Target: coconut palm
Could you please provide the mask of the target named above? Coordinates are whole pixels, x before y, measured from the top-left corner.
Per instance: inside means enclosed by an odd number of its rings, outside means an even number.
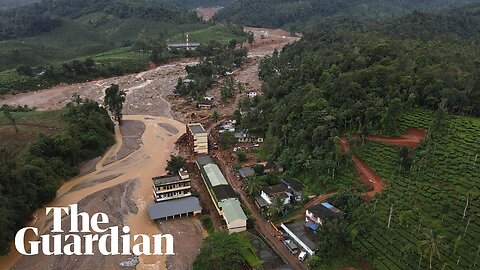
[[[284,200],[281,196],[275,196],[272,202],[269,206],[270,215],[271,214],[281,215],[284,209],[285,209]]]
[[[260,193],[261,190],[263,186],[263,182],[260,181],[257,177],[253,176],[254,177],[250,177],[245,180],[245,188],[247,192],[250,196],[254,196]]]
[[[419,245],[418,246],[420,254],[424,257],[428,257],[429,261],[429,269],[432,269],[432,260],[434,256],[436,256],[440,259],[441,250],[445,248],[445,244],[443,242],[444,236],[439,234],[437,234],[431,230],[429,232],[425,232],[424,235],[424,240],[419,241]]]

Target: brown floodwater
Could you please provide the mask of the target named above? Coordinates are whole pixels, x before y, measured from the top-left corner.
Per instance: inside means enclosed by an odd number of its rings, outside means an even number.
[[[107,165],[103,165],[112,155],[116,155],[122,145],[122,137],[117,126],[116,131],[116,144],[110,148],[98,163],[95,171],[86,175],[74,178],[67,182],[58,190],[56,199],[48,203],[46,207],[57,206],[66,206],[77,203],[84,198],[101,190],[115,186],[132,179],[138,179],[134,192],[134,200],[138,209],[137,214],[130,214],[125,223],[131,228],[131,233],[152,235],[161,233],[155,222],[151,221],[148,216],[147,206],[153,202],[151,183],[151,177],[164,174],[169,155],[175,151],[175,141],[185,132],[185,125],[170,118],[139,115],[125,115],[124,120],[135,120],[143,122],[146,128],[142,136],[142,144],[140,149],[122,159]],[[52,224],[51,215],[46,216],[44,207],[34,212],[33,221],[26,226],[38,227],[40,235],[48,231]],[[165,269],[166,256],[141,256],[137,269]],[[10,254],[0,257],[0,264],[2,269],[9,269],[23,257],[18,253],[12,242]],[[69,192],[68,191],[77,185],[110,175],[120,175],[108,181],[85,187],[81,189]],[[180,131],[174,134],[169,132],[160,125],[169,125]],[[96,209],[100,212],[108,213],[116,209]],[[35,236],[31,234],[26,236],[26,240],[35,240]],[[120,208],[125,206],[119,205]]]

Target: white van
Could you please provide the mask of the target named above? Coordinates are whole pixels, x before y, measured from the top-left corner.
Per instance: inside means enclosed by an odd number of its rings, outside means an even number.
[[[298,258],[300,262],[301,261],[303,262],[305,259],[307,255],[308,254],[304,251],[303,251],[299,254]]]

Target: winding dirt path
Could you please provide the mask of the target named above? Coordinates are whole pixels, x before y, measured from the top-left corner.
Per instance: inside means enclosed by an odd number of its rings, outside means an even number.
[[[415,148],[423,140],[427,137],[427,132],[421,129],[415,128],[409,128],[399,137],[390,137],[374,135],[375,136],[367,136],[365,140],[401,147],[406,146],[410,148]],[[380,192],[388,186],[388,182],[379,176],[375,171],[359,158],[355,155],[352,155],[352,159],[358,172],[360,173],[361,179],[366,186],[374,188],[365,194],[370,198],[373,198],[376,193]],[[342,138],[340,141],[342,149],[345,153],[350,151],[350,147],[346,138]],[[353,137],[358,139],[359,135],[353,135]]]

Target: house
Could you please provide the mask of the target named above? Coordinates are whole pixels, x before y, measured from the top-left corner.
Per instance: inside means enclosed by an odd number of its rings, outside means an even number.
[[[270,186],[266,187],[261,190],[260,196],[270,205],[273,201],[275,197],[281,197],[283,200],[284,204],[289,204],[292,194],[291,194],[286,186],[282,184],[276,184],[278,185]]]
[[[234,133],[236,129],[235,128],[236,121],[234,120],[227,120],[229,121],[225,121],[219,128],[219,133],[230,132]]]
[[[206,96],[205,95],[204,100],[209,101],[213,101],[214,97],[215,96]]]
[[[152,178],[153,186],[153,191],[156,202],[164,201],[174,199],[191,196],[191,181],[187,171],[180,170],[178,175],[170,176],[161,176]]]
[[[247,130],[243,130],[245,131],[239,132],[234,134],[234,136],[238,143],[263,143],[264,139],[263,137],[256,134],[251,133]]]
[[[246,167],[242,168],[238,170],[239,174],[242,179],[246,179],[251,176],[255,175],[255,170],[254,172],[253,168],[249,167]]]
[[[321,225],[325,219],[330,218],[343,218],[344,214],[342,211],[336,208],[327,202],[317,204],[310,207],[306,209],[306,223],[310,220],[319,225]]]
[[[187,85],[193,83],[195,83],[195,80],[186,78],[187,79],[182,79],[182,84]]]
[[[296,201],[301,201],[302,199],[302,195],[304,187],[304,185],[298,181],[293,179],[281,179],[281,183],[285,185],[290,191],[291,195],[292,194]]]
[[[243,210],[235,192],[226,180],[223,174],[219,168],[209,156],[199,156],[194,160],[200,170],[202,178],[206,186],[210,196],[219,214],[223,218],[230,233],[245,231],[246,227],[247,218]]]
[[[253,98],[257,96],[257,92],[251,91],[252,92],[248,92],[247,95],[249,98]]]
[[[277,166],[275,163],[267,161],[268,162],[261,162],[256,164],[264,167],[264,172],[266,173],[279,172],[283,172],[283,167]]]
[[[208,134],[202,125],[198,123],[194,123],[196,124],[187,124],[187,135],[188,143],[191,149],[194,154],[208,154]]]
[[[197,108],[202,109],[210,109],[212,108],[212,104],[208,103],[198,103],[197,106]]]

